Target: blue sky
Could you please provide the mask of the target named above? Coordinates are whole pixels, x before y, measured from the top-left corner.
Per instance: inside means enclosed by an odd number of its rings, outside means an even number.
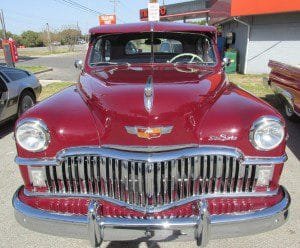
[[[41,31],[45,29],[45,24],[49,23],[51,29],[59,29],[63,26],[71,25],[76,26],[77,20],[83,33],[87,33],[89,28],[98,25],[98,15],[85,12],[63,4],[63,0],[0,0],[0,9],[3,9],[5,17],[7,30],[17,34],[30,29],[36,31]],[[135,22],[139,21],[139,9],[147,7],[148,0],[119,0],[119,4],[117,6],[117,17],[124,22]],[[109,0],[73,0],[96,11],[106,14],[113,13],[113,3]],[[165,0],[165,4],[169,4],[179,2],[184,2],[179,0]],[[158,1],[161,3],[164,1],[160,0]]]

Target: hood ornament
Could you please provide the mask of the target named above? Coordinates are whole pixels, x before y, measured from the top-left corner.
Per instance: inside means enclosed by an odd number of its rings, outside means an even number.
[[[151,112],[153,105],[154,88],[153,85],[153,77],[151,76],[149,76],[146,83],[144,90],[144,105],[147,112]]]

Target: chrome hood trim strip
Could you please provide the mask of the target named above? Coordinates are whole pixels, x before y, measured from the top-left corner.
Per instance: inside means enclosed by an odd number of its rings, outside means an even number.
[[[65,158],[65,157],[77,155],[78,156],[82,155],[97,156],[110,157],[121,160],[146,162],[151,163],[166,161],[170,160],[179,159],[190,156],[208,155],[224,155],[234,157],[243,164],[260,164],[264,165],[271,164],[278,164],[286,162],[287,158],[287,154],[277,157],[257,157],[245,156],[239,149],[230,147],[220,146],[202,146],[186,148],[182,148],[178,150],[149,152],[127,151],[104,147],[96,147],[71,147],[58,152],[55,158],[22,158],[17,156],[15,159],[16,164],[28,166],[58,166]]]

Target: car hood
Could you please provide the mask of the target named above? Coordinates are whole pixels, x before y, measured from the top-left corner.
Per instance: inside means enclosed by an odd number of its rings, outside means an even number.
[[[200,68],[195,66],[176,66],[172,65],[158,66],[128,66],[112,66],[105,69],[97,69],[88,74],[82,74],[80,88],[84,95],[91,109],[99,128],[100,140],[101,144],[136,145],[162,145],[199,143],[199,133],[195,130],[211,103],[224,84],[224,74],[220,73],[216,73],[212,70]],[[126,127],[141,127],[172,127],[171,133],[166,134],[158,138],[148,139],[140,138],[136,135],[127,132]],[[144,91],[148,77],[153,77],[153,106],[150,112],[147,111],[144,104]]]

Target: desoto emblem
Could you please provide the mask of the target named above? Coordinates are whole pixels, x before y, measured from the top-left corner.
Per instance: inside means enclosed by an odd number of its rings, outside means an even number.
[[[133,127],[127,126],[125,127],[128,133],[137,135],[140,138],[148,139],[159,138],[161,135],[171,133],[173,128],[172,126],[156,127],[145,127],[137,126]]]

